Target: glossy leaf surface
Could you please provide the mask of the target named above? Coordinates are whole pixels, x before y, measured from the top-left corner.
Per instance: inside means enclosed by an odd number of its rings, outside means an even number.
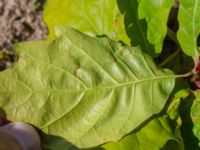
[[[97,35],[105,35],[109,37],[110,38],[117,40],[121,40],[127,44],[129,44],[129,40],[126,34],[125,28],[124,25],[124,19],[123,15],[120,14],[117,4],[116,0],[95,0],[97,1],[89,0],[48,0],[44,10],[44,18],[49,28],[50,32],[49,38],[52,39],[54,36],[54,30],[55,26],[59,25],[70,26],[90,35],[96,36]]]
[[[200,19],[199,21],[200,15],[200,0],[180,0],[179,13],[178,18],[179,22],[179,26],[178,37],[180,44],[183,50],[187,55],[192,56],[197,56],[199,55],[199,51],[197,45],[197,38],[200,32]]]
[[[170,10],[174,2],[174,0],[139,0],[139,6],[138,11],[140,19],[141,18],[145,18],[147,22],[148,26],[148,30],[147,35],[148,39],[152,45],[153,43],[155,48],[156,53],[160,53],[162,49],[164,39],[167,33],[167,23]]]
[[[29,122],[38,127],[48,134],[59,136],[78,147],[84,148],[98,145],[110,141],[116,141],[120,139],[125,135],[142,124],[146,120],[154,114],[159,113],[163,108],[174,86],[174,80],[176,76],[172,75],[169,70],[161,70],[156,67],[152,59],[138,48],[124,46],[120,43],[112,41],[107,38],[93,38],[79,32],[71,28],[59,28],[57,31],[58,38],[49,44],[48,42],[36,42],[20,44],[14,48],[18,54],[18,61],[13,68],[8,69],[0,74],[0,83],[2,87],[0,90],[0,106],[7,112],[8,119],[13,120]]]

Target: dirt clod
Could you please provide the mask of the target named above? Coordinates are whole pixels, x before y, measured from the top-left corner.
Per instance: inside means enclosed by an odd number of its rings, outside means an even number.
[[[0,61],[0,70],[2,70],[5,68],[9,67],[11,63],[13,60],[12,49],[12,45],[15,43],[23,41],[29,41],[46,39],[48,34],[48,30],[45,24],[44,23],[42,16],[42,11],[45,1],[46,0],[0,0],[0,50],[2,50],[8,52],[11,56],[4,59]]]
[[[48,31],[42,19],[41,10],[37,10],[36,5],[37,7],[38,1],[34,0],[0,0],[0,49],[6,48],[9,45],[20,41],[31,40],[36,40],[44,39],[47,37]]]

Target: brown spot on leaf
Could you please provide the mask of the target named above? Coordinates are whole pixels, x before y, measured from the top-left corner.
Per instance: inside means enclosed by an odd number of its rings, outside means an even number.
[[[196,118],[192,117],[192,122],[194,123],[198,120]]]
[[[65,53],[68,53],[69,51],[66,47],[64,50]]]

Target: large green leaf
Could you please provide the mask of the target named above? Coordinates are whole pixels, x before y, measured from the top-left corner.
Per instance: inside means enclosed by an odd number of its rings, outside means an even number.
[[[192,56],[198,56],[199,51],[197,45],[197,38],[200,32],[200,19],[199,21],[200,15],[200,0],[179,0],[180,4],[179,12],[178,16],[179,24],[178,38],[181,46],[183,50],[187,55]]]
[[[138,11],[140,19],[141,18],[145,18],[147,22],[148,26],[148,31],[147,33],[148,39],[150,42],[150,43],[154,44],[156,52],[156,53],[160,53],[162,49],[164,39],[166,35],[167,31],[167,23],[170,10],[174,2],[174,0],[138,0],[139,2],[139,7]]]
[[[94,0],[96,1],[90,0],[48,0],[44,10],[44,18],[49,28],[50,32],[49,38],[52,39],[54,36],[54,27],[58,25],[62,25],[74,27],[75,28],[90,35],[102,35],[102,34],[106,35],[111,38],[117,40],[121,40],[126,43],[129,44],[129,40],[126,34],[123,21],[124,21],[124,17],[120,13],[117,5],[116,0]]]
[[[194,134],[198,139],[200,142],[200,93],[199,90],[196,96],[196,98],[191,109],[191,114],[192,120],[194,124],[193,130]]]
[[[152,44],[150,44],[147,38],[147,28],[146,21],[143,19],[139,19],[138,12],[138,1],[136,0],[117,0],[118,4],[118,6],[122,14],[124,14],[124,22],[126,30],[128,36],[131,40],[131,44],[134,46],[136,46],[140,45],[142,48],[142,50],[152,56],[155,56],[155,52],[154,47]]]
[[[0,73],[0,83],[2,87],[0,90],[0,106],[7,112],[8,119],[29,122],[40,128],[47,133],[63,137],[76,146],[81,147],[86,147],[95,146],[110,141],[116,141],[137,127],[152,115],[160,112],[164,106],[174,86],[174,80],[176,76],[171,74],[170,70],[160,70],[155,65],[152,59],[138,48],[124,46],[120,43],[112,41],[107,38],[93,38],[79,32],[71,28],[61,28],[57,31],[59,37],[51,43],[43,42],[38,42],[19,44],[15,48],[19,56],[18,61],[13,68]]]

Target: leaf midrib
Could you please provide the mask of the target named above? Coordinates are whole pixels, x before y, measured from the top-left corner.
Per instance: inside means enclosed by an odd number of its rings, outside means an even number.
[[[167,76],[158,76],[154,78],[148,78],[136,81],[122,83],[122,84],[108,86],[104,86],[84,89],[71,89],[73,90],[65,89],[50,89],[42,90],[42,89],[39,91],[32,91],[34,90],[30,91],[29,89],[30,92],[35,93],[41,93],[58,92],[63,92],[67,93],[74,92],[87,92],[95,90],[110,89],[112,89],[120,87],[134,85],[139,84],[145,82],[156,80],[158,80],[173,79],[181,77],[184,77],[184,75],[171,75]],[[0,94],[5,93],[19,93],[16,91],[12,91],[8,92],[0,92]],[[15,80],[18,81],[19,83],[19,80]]]

